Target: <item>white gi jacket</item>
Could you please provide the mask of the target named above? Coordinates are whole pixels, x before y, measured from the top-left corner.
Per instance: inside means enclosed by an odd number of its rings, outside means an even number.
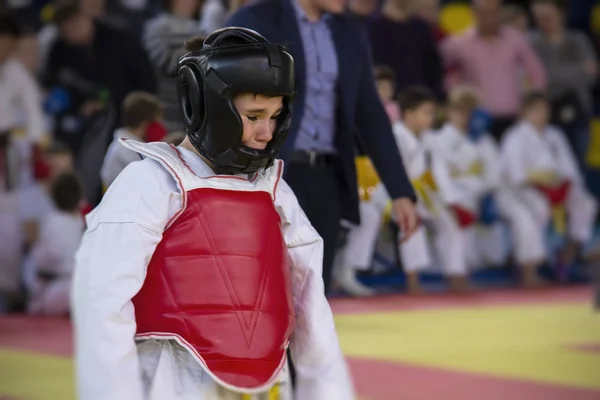
[[[77,384],[80,399],[85,400],[193,400],[218,399],[215,383],[190,354],[174,342],[152,340],[135,343],[136,323],[132,299],[143,285],[147,266],[169,220],[181,207],[181,197],[174,179],[159,163],[149,158],[129,164],[109,188],[102,202],[87,218],[87,229],[76,258],[76,267],[73,279],[72,303],[75,331]],[[354,398],[350,376],[339,345],[331,310],[325,297],[321,275],[323,242],[307,219],[288,185],[282,180],[277,188],[275,205],[284,222],[282,228],[292,264],[291,274],[297,326],[289,344],[297,375],[296,400],[349,400]],[[200,178],[215,174],[194,152],[179,147],[183,162]],[[151,145],[168,146],[161,143]]]
[[[479,198],[490,189],[486,183],[483,173],[485,169],[481,159],[480,150],[463,134],[451,124],[447,123],[436,134],[428,135],[427,141],[430,145],[432,156],[432,170],[440,197],[444,203],[450,205],[455,204],[466,208],[473,212],[478,212]]]
[[[438,196],[433,192],[433,188],[426,187],[427,182],[424,182],[425,175],[430,172],[431,167],[430,163],[429,144],[424,137],[418,137],[406,127],[403,123],[399,122],[394,125],[394,133],[399,150],[402,156],[403,162],[411,182],[415,188],[420,201],[417,206],[418,210],[422,216],[428,215],[433,211],[441,206]]]
[[[545,172],[555,174],[561,178],[570,180],[572,184],[579,187],[583,186],[583,179],[575,157],[566,139],[561,131],[549,124],[541,134],[535,127],[526,121],[522,121],[506,132],[503,139],[501,148],[504,161],[504,167],[507,177],[511,184],[518,186],[528,183],[528,175],[537,172]]]

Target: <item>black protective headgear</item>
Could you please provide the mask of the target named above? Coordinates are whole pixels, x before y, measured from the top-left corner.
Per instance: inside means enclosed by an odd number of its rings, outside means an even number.
[[[251,173],[271,165],[288,134],[291,116],[291,100],[295,90],[295,77],[294,60],[283,46],[272,44],[255,31],[243,28],[234,27],[221,29],[214,32],[205,39],[201,50],[189,53],[180,58],[178,62],[178,95],[181,114],[191,142],[198,152],[212,163],[216,173],[222,174]],[[243,146],[241,142],[243,131],[242,119],[233,103],[233,95],[243,92],[272,96],[283,96],[283,108],[277,119],[273,137],[264,150],[258,150]]]

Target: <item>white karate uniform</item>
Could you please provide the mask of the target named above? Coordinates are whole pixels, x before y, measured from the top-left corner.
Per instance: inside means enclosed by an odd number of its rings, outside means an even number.
[[[104,188],[108,188],[110,185],[129,163],[140,160],[139,154],[131,150],[126,148],[119,143],[119,138],[125,138],[131,140],[138,140],[140,139],[128,132],[128,130],[124,128],[120,128],[115,131],[113,140],[107,150],[100,173],[100,174]]]
[[[359,208],[361,220],[360,225],[352,227],[348,235],[347,242],[343,252],[343,268],[353,268],[357,270],[366,270],[370,267],[375,247],[382,225],[385,209],[391,199],[382,183],[379,183],[373,191],[369,200],[360,202]],[[410,180],[420,177],[426,169],[424,150],[418,138],[413,134],[401,123],[396,123],[393,128],[395,137],[406,169]],[[427,237],[423,227],[421,225],[409,240],[402,245],[401,256],[404,268],[408,271],[415,271],[430,264],[430,258],[426,243]]]
[[[19,208],[19,197],[17,192],[7,192],[0,190],[0,314],[4,311],[3,296],[12,296],[18,293],[20,288],[21,261],[23,238],[18,212],[14,212]]]
[[[0,65],[0,131],[8,131],[21,126],[21,116],[23,119],[27,133],[27,137],[33,142],[39,142],[43,140],[47,130],[46,122],[42,108],[42,98],[40,90],[35,80],[27,70],[17,59],[12,58]]]
[[[23,154],[21,141],[37,142],[41,141],[45,132],[45,122],[41,106],[41,96],[35,80],[17,59],[11,58],[0,65],[0,132],[11,132],[20,127],[24,121],[27,137],[12,141],[7,153],[10,166],[10,180],[13,184],[13,193],[5,193],[5,175],[0,173],[0,240],[2,244],[0,249],[0,293],[16,293],[19,287],[22,245],[23,236],[20,228],[19,211],[19,190],[24,176],[31,175],[27,154]],[[26,117],[21,121],[20,116]]]
[[[84,222],[80,213],[71,213],[55,210],[43,219],[40,228],[40,235],[32,250],[31,258],[36,278],[29,282],[28,288],[30,299],[28,306],[28,312],[35,314],[52,315],[67,315],[69,311],[69,302],[71,282],[76,252],[80,244],[84,229]],[[41,272],[52,273],[57,277],[48,283],[37,278],[37,273]]]
[[[564,205],[568,216],[566,232],[570,238],[581,243],[586,243],[592,238],[597,210],[597,203],[586,188],[574,154],[562,132],[553,126],[547,126],[542,133],[538,131],[530,123],[522,121],[505,133],[501,146],[504,168],[507,178],[521,200],[532,213],[539,231],[544,232],[551,219],[551,206],[546,197],[528,184],[528,177],[530,173],[541,172],[554,174],[561,179],[568,179],[572,184]]]
[[[77,384],[80,400],[175,400],[240,399],[240,394],[223,394],[209,372],[205,371],[192,355],[174,341],[153,339],[135,342],[136,323],[132,299],[143,285],[147,267],[169,220],[182,208],[181,192],[173,176],[157,161],[146,159],[129,164],[111,185],[100,204],[87,218],[88,227],[76,257],[76,267],[73,280],[72,305],[75,330]],[[331,310],[325,298],[321,274],[323,245],[322,240],[310,224],[288,185],[281,180],[276,190],[275,205],[282,219],[282,229],[290,257],[292,285],[296,316],[295,331],[291,339],[290,348],[296,371],[296,400],[348,400],[354,397],[350,376],[339,345]],[[199,179],[214,175],[208,166],[192,151],[179,147],[182,160]],[[281,400],[290,400],[290,383],[285,369],[281,375]],[[231,188],[241,183],[235,179],[228,179]],[[138,146],[168,146],[162,142]]]
[[[420,271],[433,265],[432,255],[429,247],[428,232],[427,228],[431,228],[434,234],[434,245],[442,271],[448,275],[459,275],[464,274],[464,245],[460,230],[453,219],[451,213],[446,209],[437,193],[427,190],[427,201],[419,195],[417,211],[426,224],[419,226],[411,238],[400,244],[400,256],[403,267],[406,272],[413,272]],[[361,218],[361,224],[351,230],[344,253],[345,266],[351,265],[358,269],[368,268],[371,262],[374,249],[381,226],[385,208],[390,199],[383,185],[379,184],[373,192],[369,201],[361,202],[360,206]],[[394,134],[408,175],[414,185],[419,185],[419,181],[428,170],[429,147],[428,140],[424,138],[420,139],[402,123],[395,123],[394,128]]]
[[[545,237],[542,231],[537,229],[533,215],[526,205],[519,198],[517,194],[504,175],[502,158],[499,147],[490,135],[485,134],[474,143],[483,166],[483,181],[486,192],[491,193],[495,199],[499,215],[508,226],[511,234],[512,252],[518,264],[541,261],[545,256]],[[507,251],[505,244],[505,236],[501,223],[496,223],[489,227],[478,226],[472,238],[473,246],[469,247],[470,265],[500,265],[506,261]]]

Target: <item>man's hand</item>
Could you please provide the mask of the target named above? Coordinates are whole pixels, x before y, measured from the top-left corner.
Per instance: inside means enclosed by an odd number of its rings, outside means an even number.
[[[400,241],[402,242],[407,241],[417,228],[418,222],[418,218],[416,208],[414,202],[410,199],[405,197],[397,199],[392,202],[392,214],[400,230],[402,236]]]

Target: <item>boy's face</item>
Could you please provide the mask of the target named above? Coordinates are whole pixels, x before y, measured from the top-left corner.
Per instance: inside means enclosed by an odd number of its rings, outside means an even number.
[[[526,109],[525,114],[525,118],[532,124],[539,127],[547,125],[549,120],[550,114],[550,109],[548,104],[546,101],[540,100],[532,104]]]
[[[448,107],[448,120],[451,124],[460,129],[466,129],[468,127],[470,118],[472,113],[472,110],[462,108],[454,107]]]
[[[69,172],[73,171],[74,167],[74,163],[72,155],[69,153],[65,152],[61,153],[52,154],[48,156],[48,162],[50,169],[50,173],[51,177],[55,177],[63,173]]]
[[[0,63],[4,62],[12,55],[16,48],[18,43],[18,39],[10,35],[2,34],[0,37]]]
[[[381,80],[381,79],[376,81],[377,88],[378,92],[380,98],[383,103],[388,102],[393,100],[394,94],[394,87],[393,83],[388,80]]]
[[[249,93],[243,93],[235,96],[233,102],[242,119],[243,127],[242,144],[247,147],[258,150],[264,150],[273,137],[277,122],[276,120],[283,108],[283,96],[270,97]]]
[[[408,124],[410,124],[411,128],[415,130],[414,134],[415,133],[419,134],[431,129],[435,120],[436,104],[433,102],[425,102],[413,110],[408,110],[405,114],[405,118]]]

